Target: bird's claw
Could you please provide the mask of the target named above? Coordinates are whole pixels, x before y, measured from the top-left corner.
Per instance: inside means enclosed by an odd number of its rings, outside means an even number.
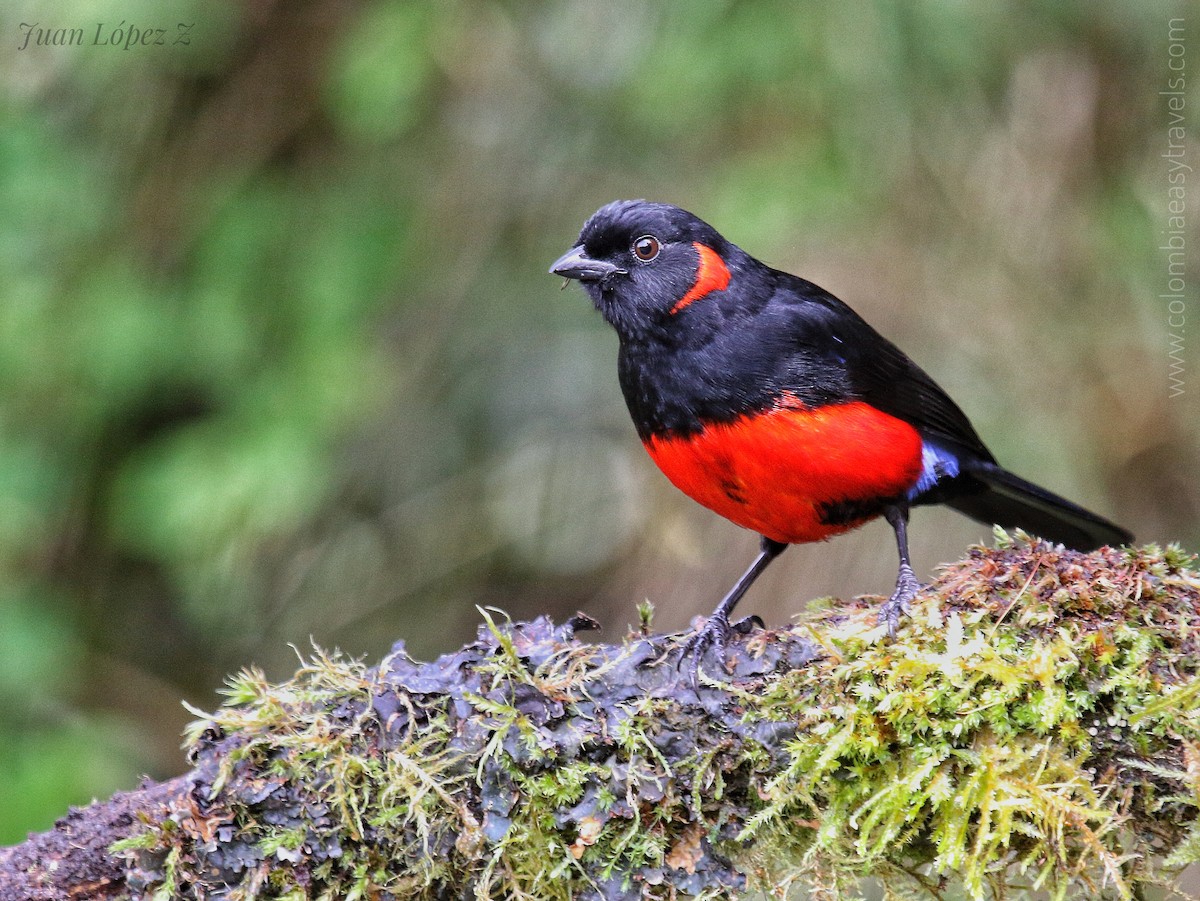
[[[677,667],[682,667],[685,660],[688,661],[688,670],[691,684],[694,691],[699,692],[699,673],[702,660],[709,648],[715,649],[717,660],[723,661],[728,637],[735,629],[741,630],[745,620],[732,627],[723,613],[713,613],[703,626],[695,631],[684,644],[677,662]]]
[[[761,630],[765,628],[763,620],[757,615],[750,615],[739,620],[730,626],[730,634],[746,635],[757,629]]]
[[[910,566],[902,563],[899,573],[895,589],[891,596],[884,603],[879,612],[877,620],[879,625],[886,625],[889,638],[895,638],[899,621],[902,615],[908,615],[910,608],[910,604],[920,589],[920,584]]]
[[[684,644],[677,662],[677,669],[682,667],[685,660],[689,661],[688,668],[691,684],[694,691],[699,692],[699,672],[704,655],[710,647],[715,649],[717,659],[724,665],[728,636],[733,635],[745,635],[756,629],[765,628],[762,619],[756,615],[748,616],[730,624],[726,615],[719,613],[713,613],[701,628],[695,631]]]

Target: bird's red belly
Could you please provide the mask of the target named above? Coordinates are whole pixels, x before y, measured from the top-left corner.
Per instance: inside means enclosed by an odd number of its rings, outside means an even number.
[[[828,520],[830,506],[843,505],[842,509],[869,508],[872,502],[900,496],[917,482],[922,466],[922,441],[913,426],[859,401],[816,408],[785,406],[728,423],[708,425],[702,432],[685,437],[650,437],[643,446],[674,485],[701,504],[744,527],[783,543],[813,542],[853,528],[875,514]]]

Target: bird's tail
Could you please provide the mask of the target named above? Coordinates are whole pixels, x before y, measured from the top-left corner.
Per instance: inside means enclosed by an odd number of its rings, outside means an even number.
[[[946,500],[949,506],[980,522],[998,525],[1007,529],[1019,528],[1039,537],[1082,551],[1090,551],[1104,545],[1115,546],[1132,543],[1133,537],[1129,531],[992,463],[979,462],[970,467],[969,474],[983,488]]]

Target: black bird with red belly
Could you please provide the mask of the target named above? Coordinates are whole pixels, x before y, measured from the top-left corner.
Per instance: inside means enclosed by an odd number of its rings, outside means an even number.
[[[882,515],[895,531],[900,563],[896,587],[878,615],[891,633],[920,587],[910,564],[906,531],[910,507],[943,503],[983,523],[1021,529],[1081,551],[1131,542],[1129,531],[1000,467],[959,407],[923,370],[840,300],[813,283],[765,265],[725,239],[707,223],[676,206],[642,201],[615,201],[597,211],[584,226],[575,246],[554,263],[550,273],[577,280],[619,336],[618,379],[637,432],[649,455],[673,484],[705,507],[761,535],[761,553],[687,645],[695,666],[708,645],[722,651],[730,629],[728,615],[758,575],[790,544],[824,540]]]

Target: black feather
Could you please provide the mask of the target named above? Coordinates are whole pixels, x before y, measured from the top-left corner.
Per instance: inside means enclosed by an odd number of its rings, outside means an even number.
[[[830,502],[829,521],[854,521],[896,503],[915,505],[944,503],[981,522],[1022,529],[1080,550],[1132,541],[1128,531],[1001,468],[962,411],[928,374],[838,298],[805,279],[768,267],[719,235],[711,226],[687,212],[665,204],[620,200],[601,209],[585,224],[578,243],[591,256],[619,267],[620,277],[584,281],[584,287],[620,337],[619,375],[622,389],[640,437],[683,437],[776,408],[784,398],[811,408],[861,401],[914,427],[924,443],[922,476],[905,497]],[[732,276],[728,285],[677,311],[675,305],[697,278],[696,241],[716,251]],[[631,241],[649,233],[662,242],[662,254],[650,266],[631,256]]]
[[[994,459],[963,412],[936,382],[894,344],[881,335],[846,304],[811,282],[783,272],[777,272],[782,290],[799,302],[795,304],[796,314],[805,321],[792,327],[794,332],[803,331],[809,343],[820,343],[834,359],[827,359],[826,364],[845,370],[853,395],[880,410],[911,424],[926,438],[936,438],[988,462]]]
[[[945,499],[947,505],[980,522],[999,525],[1007,529],[1020,528],[1030,533],[1081,551],[1090,551],[1104,545],[1118,546],[1132,543],[1133,537],[1129,531],[992,463],[970,463],[967,473],[958,479],[963,493]]]

